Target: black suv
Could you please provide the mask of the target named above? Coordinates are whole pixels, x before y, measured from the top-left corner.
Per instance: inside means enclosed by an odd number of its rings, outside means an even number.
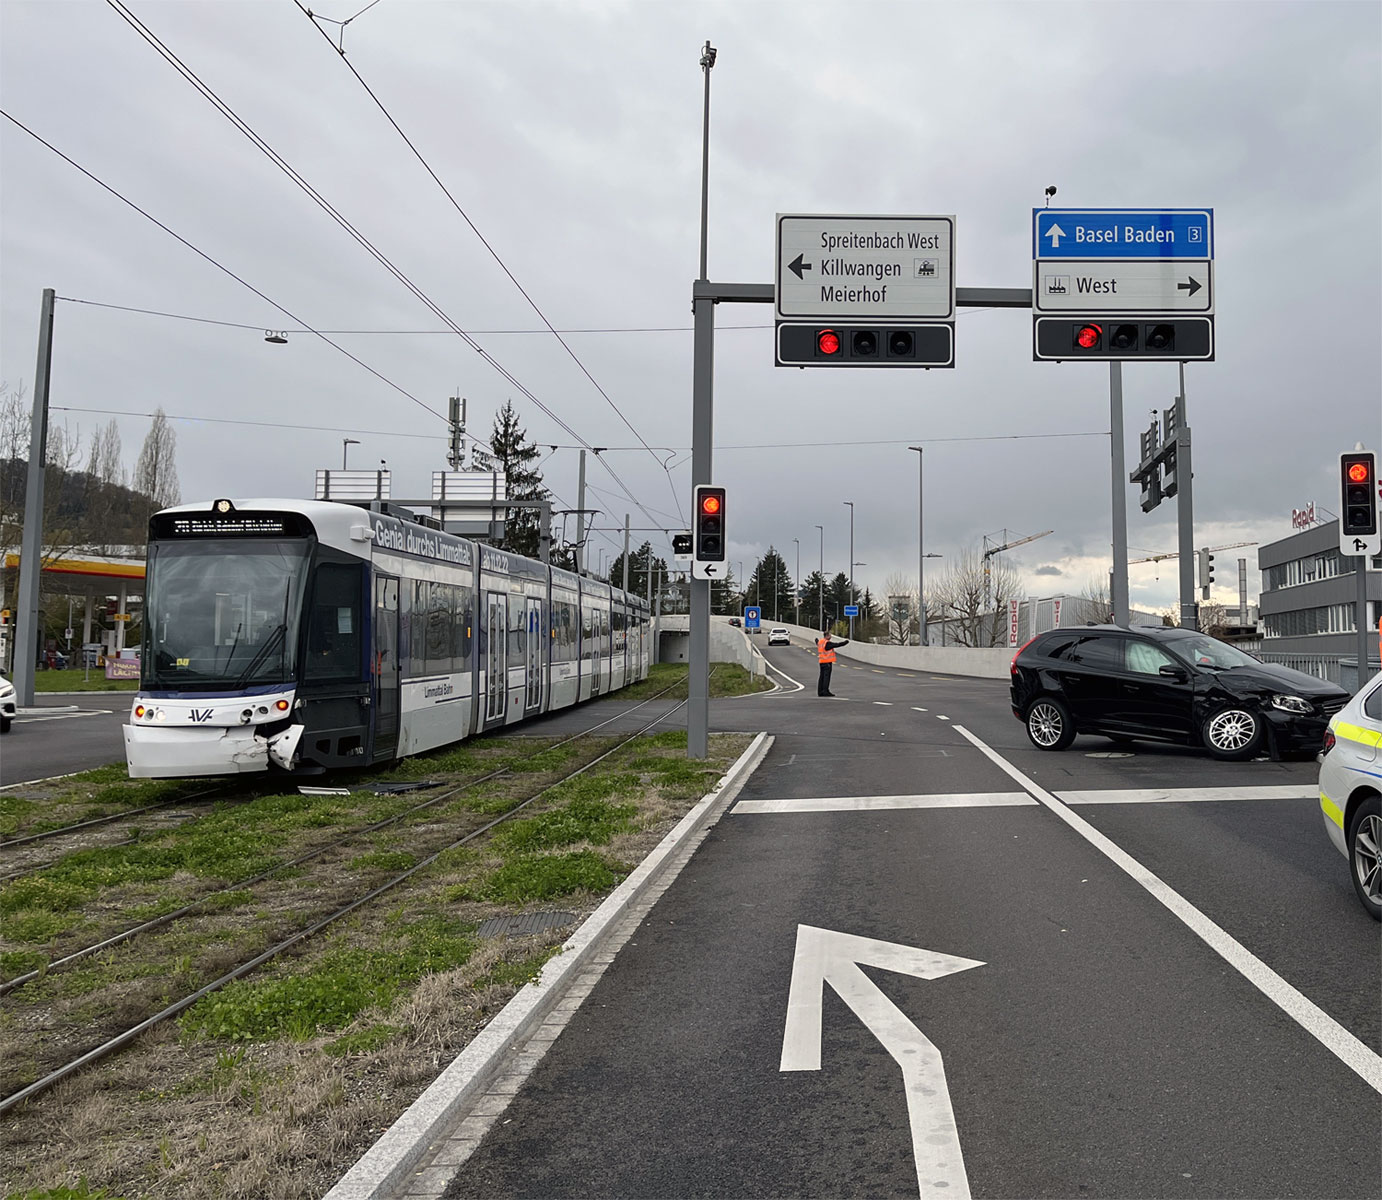
[[[1103,734],[1118,741],[1142,738],[1204,746],[1216,758],[1241,761],[1266,750],[1275,755],[1319,751],[1328,721],[1349,700],[1347,691],[1299,671],[1262,662],[1228,644],[1201,633],[1173,628],[1099,625],[1062,628],[1038,635],[1017,652],[1011,665],[1011,702],[1013,715],[1023,722],[1032,743],[1043,750],[1065,750],[1079,733]]]

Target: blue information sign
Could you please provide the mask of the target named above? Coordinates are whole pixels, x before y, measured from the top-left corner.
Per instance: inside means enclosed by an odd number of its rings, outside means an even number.
[[[744,624],[746,629],[757,629],[761,627],[761,608],[756,606],[750,606],[744,608]]]
[[[1213,259],[1213,209],[1130,209],[1033,209],[1033,259]]]
[[[859,614],[859,605],[846,605],[843,610],[845,617],[857,617]]]

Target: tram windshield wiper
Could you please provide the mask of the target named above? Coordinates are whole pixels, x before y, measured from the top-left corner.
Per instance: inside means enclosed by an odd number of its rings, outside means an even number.
[[[235,689],[244,687],[258,667],[264,662],[270,652],[282,639],[288,627],[286,622],[279,624],[272,630],[262,646],[237,679]]]

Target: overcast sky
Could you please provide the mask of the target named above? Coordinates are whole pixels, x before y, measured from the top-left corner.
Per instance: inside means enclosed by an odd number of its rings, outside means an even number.
[[[678,526],[690,491],[691,291],[699,253],[703,41],[718,48],[711,100],[709,275],[715,282],[772,282],[775,213],[955,214],[958,285],[1030,287],[1032,210],[1055,184],[1054,206],[1212,207],[1215,213],[1217,360],[1185,370],[1196,461],[1196,545],[1270,541],[1289,534],[1292,507],[1335,504],[1337,453],[1382,442],[1382,9],[1369,2],[1154,4],[441,2],[320,0],[318,26],[290,0],[131,3],[128,9],[463,330],[589,445],[613,447],[605,456],[653,520],[593,461],[588,474],[600,526]],[[51,398],[55,419],[87,439],[115,413],[131,468],[156,407],[174,421],[183,498],[312,494],[314,468],[337,467],[348,435],[352,467],[388,462],[396,494],[422,494],[445,461],[447,396],[467,396],[471,431],[484,434],[508,397],[544,453],[543,474],[562,504],[575,506],[578,443],[349,237],[104,2],[7,0],[0,4],[0,99],[6,112],[201,251],[202,258],[9,122],[0,120],[0,252],[4,255],[0,379],[32,386],[42,288],[58,291]],[[926,550],[951,556],[983,538],[1056,532],[1006,555],[1035,596],[1078,591],[1110,561],[1109,371],[1105,365],[1033,363],[1029,312],[960,309],[954,370],[882,372],[775,369],[769,305],[721,305],[716,318],[715,480],[731,489],[730,556],[748,565],[772,542],[804,576],[824,554],[827,573],[848,569],[849,501],[854,501],[856,577],[879,592],[891,572],[917,572],[917,443],[926,445]],[[1178,387],[1173,363],[1123,368],[1129,464],[1152,408],[1166,407]],[[1128,487],[1129,539],[1135,558],[1176,548],[1174,502],[1145,517]],[[1160,611],[1175,604],[1176,564],[1131,568],[1133,606]],[[1219,598],[1236,603],[1236,558],[1246,555],[1256,596],[1256,549],[1219,552]],[[469,226],[349,69],[355,68],[474,224]],[[559,331],[570,347],[637,436],[533,312],[504,266]],[[98,304],[178,314],[224,325],[128,312]],[[304,329],[329,334],[374,373]],[[290,330],[287,345],[266,344],[265,329]]]

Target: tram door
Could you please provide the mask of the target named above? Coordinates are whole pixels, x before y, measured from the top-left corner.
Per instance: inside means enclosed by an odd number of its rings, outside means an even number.
[[[374,687],[374,723],[372,757],[376,760],[393,757],[398,745],[400,702],[400,665],[398,653],[399,581],[397,577],[374,574],[374,609],[371,665]]]
[[[592,684],[591,691],[592,698],[600,694],[601,682],[602,645],[601,630],[601,612],[592,606],[588,611],[590,624],[591,636],[588,643],[590,668]]]
[[[528,712],[541,706],[543,683],[542,660],[545,643],[543,638],[541,624],[542,600],[529,597],[526,601],[526,690],[525,705]]]
[[[502,719],[506,708],[507,668],[507,595],[489,593],[488,598],[488,608],[486,650],[486,720]]]

